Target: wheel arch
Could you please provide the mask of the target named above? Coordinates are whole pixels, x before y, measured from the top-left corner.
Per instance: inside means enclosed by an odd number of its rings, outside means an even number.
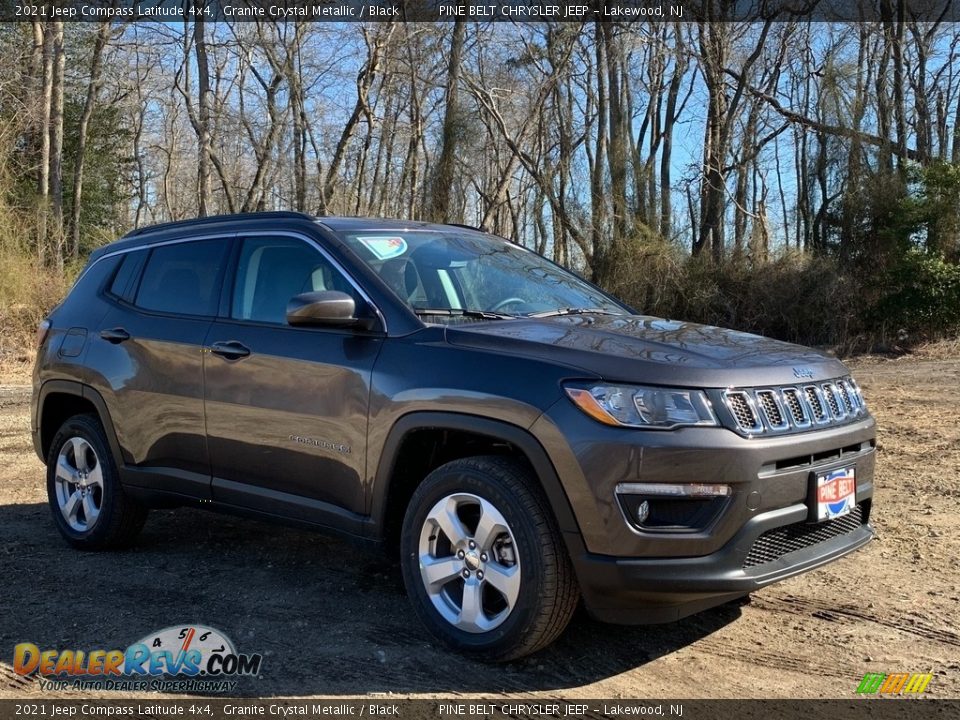
[[[48,380],[41,386],[37,404],[37,435],[36,450],[42,461],[46,462],[52,440],[60,426],[73,415],[89,413],[97,416],[105,432],[111,451],[118,466],[122,464],[123,457],[106,403],[100,393],[91,387],[77,381],[59,380]]]
[[[573,537],[579,538],[580,532],[574,513],[552,462],[540,442],[526,429],[502,421],[460,413],[426,411],[410,413],[398,419],[391,429],[384,444],[371,490],[371,526],[378,539],[386,539],[395,532],[413,492],[429,471],[448,461],[477,454],[490,454],[490,448],[501,448],[525,461],[537,477],[555,519],[569,547]],[[442,446],[442,438],[456,433],[456,442],[461,444],[465,438],[476,442],[479,452],[455,452],[437,461],[425,463],[423,477],[405,477],[398,466],[413,449],[410,444],[426,436],[434,446]]]

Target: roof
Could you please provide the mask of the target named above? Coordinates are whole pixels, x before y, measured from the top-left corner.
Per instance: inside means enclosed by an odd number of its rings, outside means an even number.
[[[193,227],[201,225],[272,219],[292,219],[314,221],[318,218],[309,214],[293,211],[271,211],[215,215],[155,224],[134,229],[124,235],[122,239],[150,234],[183,227]]]
[[[263,223],[267,221],[305,222],[317,224],[333,232],[377,231],[381,232],[418,230],[449,231],[451,227],[478,229],[463,225],[429,223],[424,221],[395,219],[327,216],[318,217],[310,214],[292,211],[272,211],[208,216],[156,224],[135,229],[113,242],[94,251],[91,255],[91,261],[106,253],[121,249],[132,248],[170,238],[176,238],[183,232],[199,227],[232,225],[234,231],[239,230],[236,226],[248,223]]]
[[[316,219],[317,222],[335,232],[347,232],[375,230],[380,231],[409,231],[413,230],[450,231],[451,227],[478,231],[482,229],[471,226],[453,223],[442,224],[416,220],[389,218],[352,217],[334,216],[324,216]]]

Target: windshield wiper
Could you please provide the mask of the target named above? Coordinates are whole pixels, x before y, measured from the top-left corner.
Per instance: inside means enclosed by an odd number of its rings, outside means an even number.
[[[418,317],[428,315],[454,317],[462,317],[493,320],[512,319],[519,317],[515,315],[487,311],[464,309],[438,308],[413,308],[414,312]]]
[[[618,313],[599,308],[588,308],[569,307],[529,314],[525,317],[534,318],[542,318],[571,315],[590,314],[621,315]]]

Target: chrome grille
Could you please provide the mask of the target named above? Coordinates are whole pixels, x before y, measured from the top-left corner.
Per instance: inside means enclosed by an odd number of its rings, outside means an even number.
[[[838,420],[845,418],[847,414],[845,408],[840,403],[836,386],[831,383],[826,383],[821,386],[826,401],[834,418]]]
[[[859,411],[864,413],[866,410],[866,406],[860,389],[855,380],[852,377],[847,379],[847,385],[848,389],[856,403]]]
[[[757,432],[762,431],[762,425],[757,414],[754,409],[754,403],[746,392],[738,391],[734,391],[726,393],[726,400],[728,407],[733,415],[738,426],[745,431],[750,432]]]
[[[849,377],[811,385],[726,390],[722,394],[722,399],[738,431],[747,434],[776,433],[805,430],[814,426],[818,427],[839,424],[867,416],[866,407],[855,383]]]
[[[787,554],[811,547],[822,542],[854,532],[864,524],[862,507],[858,505],[847,515],[817,524],[811,524],[803,522],[773,529],[761,534],[754,543],[744,561],[743,568],[749,568],[775,561]]]
[[[840,396],[849,415],[857,412],[859,408],[851,391],[848,386],[848,383],[844,380],[840,380],[836,384]]]
[[[802,400],[800,392],[797,388],[784,388],[782,392],[785,406],[789,412],[791,420],[794,426],[798,428],[810,427],[811,421],[806,406]]]
[[[819,389],[814,386],[805,386],[804,391],[808,404],[811,408],[813,415],[813,419],[818,423],[824,423],[829,421],[829,416],[825,402]]]
[[[768,425],[774,429],[785,429],[789,427],[774,390],[758,390],[756,394],[759,406],[762,410]]]

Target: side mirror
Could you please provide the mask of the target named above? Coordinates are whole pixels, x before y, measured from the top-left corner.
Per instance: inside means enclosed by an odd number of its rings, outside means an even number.
[[[345,293],[337,291],[317,291],[299,294],[289,301],[286,310],[286,322],[292,326],[362,327],[367,330],[370,321],[356,317],[356,304],[353,298]]]

